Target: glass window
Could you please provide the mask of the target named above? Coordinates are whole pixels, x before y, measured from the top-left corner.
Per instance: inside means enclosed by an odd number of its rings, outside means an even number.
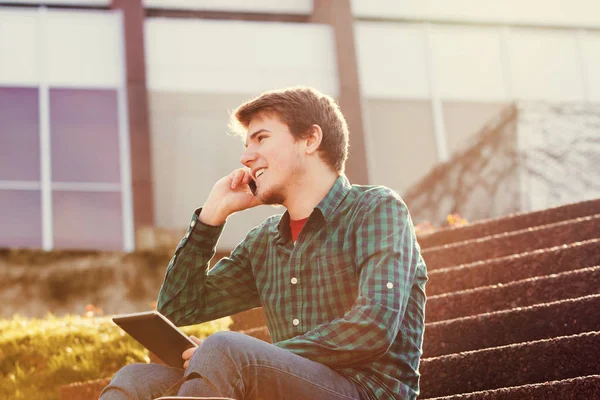
[[[121,193],[111,192],[94,192],[60,191],[54,190],[53,195],[53,214],[54,248],[117,250],[123,250],[122,216]]]
[[[0,190],[0,228],[0,247],[29,247],[38,248],[42,246],[41,207],[41,195],[39,190]]]
[[[116,90],[88,89],[50,89],[50,125],[52,169],[52,180],[66,182],[86,182],[119,183],[120,178],[117,94]]]
[[[38,88],[33,88],[0,87],[0,180],[40,181],[40,155],[39,132],[39,105]]]

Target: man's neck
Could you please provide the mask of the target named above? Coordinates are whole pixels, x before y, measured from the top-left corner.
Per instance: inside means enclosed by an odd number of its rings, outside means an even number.
[[[328,193],[337,179],[339,175],[331,170],[321,171],[319,173],[307,174],[300,180],[299,180],[292,193],[287,193],[286,200],[284,205],[288,211],[292,220],[300,220],[309,217],[314,209],[319,203]]]

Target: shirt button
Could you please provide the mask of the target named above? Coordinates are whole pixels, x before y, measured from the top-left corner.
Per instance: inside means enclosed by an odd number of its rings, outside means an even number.
[[[190,225],[191,229],[192,228],[195,226],[196,222],[197,221],[192,221]]]
[[[388,289],[392,289],[393,288],[393,284],[390,282],[388,282],[386,286],[387,286]]]
[[[297,285],[298,279],[296,277],[292,277],[291,279],[291,283],[295,285],[296,283]]]
[[[298,326],[300,322],[298,319],[293,319],[292,323],[293,323],[294,326]]]

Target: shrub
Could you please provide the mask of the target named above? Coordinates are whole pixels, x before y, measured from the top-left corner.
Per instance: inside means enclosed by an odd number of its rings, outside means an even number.
[[[69,383],[109,377],[126,364],[137,362],[149,362],[149,352],[113,323],[109,317],[85,317],[75,316],[57,317],[50,315],[42,319],[30,319],[16,316],[8,320],[0,320],[0,399],[22,399],[59,400],[58,387]],[[231,322],[230,317],[184,328],[185,333],[202,338],[218,331],[228,329]]]

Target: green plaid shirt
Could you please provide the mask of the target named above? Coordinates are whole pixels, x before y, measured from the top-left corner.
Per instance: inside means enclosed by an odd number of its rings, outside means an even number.
[[[259,306],[263,306],[273,343],[296,354],[328,366],[358,384],[373,399],[415,399],[419,391],[419,365],[424,327],[426,269],[407,208],[396,193],[386,187],[350,185],[345,176],[340,176],[329,192],[316,207],[294,244],[291,238],[288,213],[271,217],[250,231],[228,258],[224,258],[208,271],[208,263],[215,253],[215,246],[223,228],[205,225],[198,220],[199,209],[193,216],[187,233],[180,243],[167,269],[166,276],[158,298],[158,310],[178,325],[188,325],[218,318]]]

